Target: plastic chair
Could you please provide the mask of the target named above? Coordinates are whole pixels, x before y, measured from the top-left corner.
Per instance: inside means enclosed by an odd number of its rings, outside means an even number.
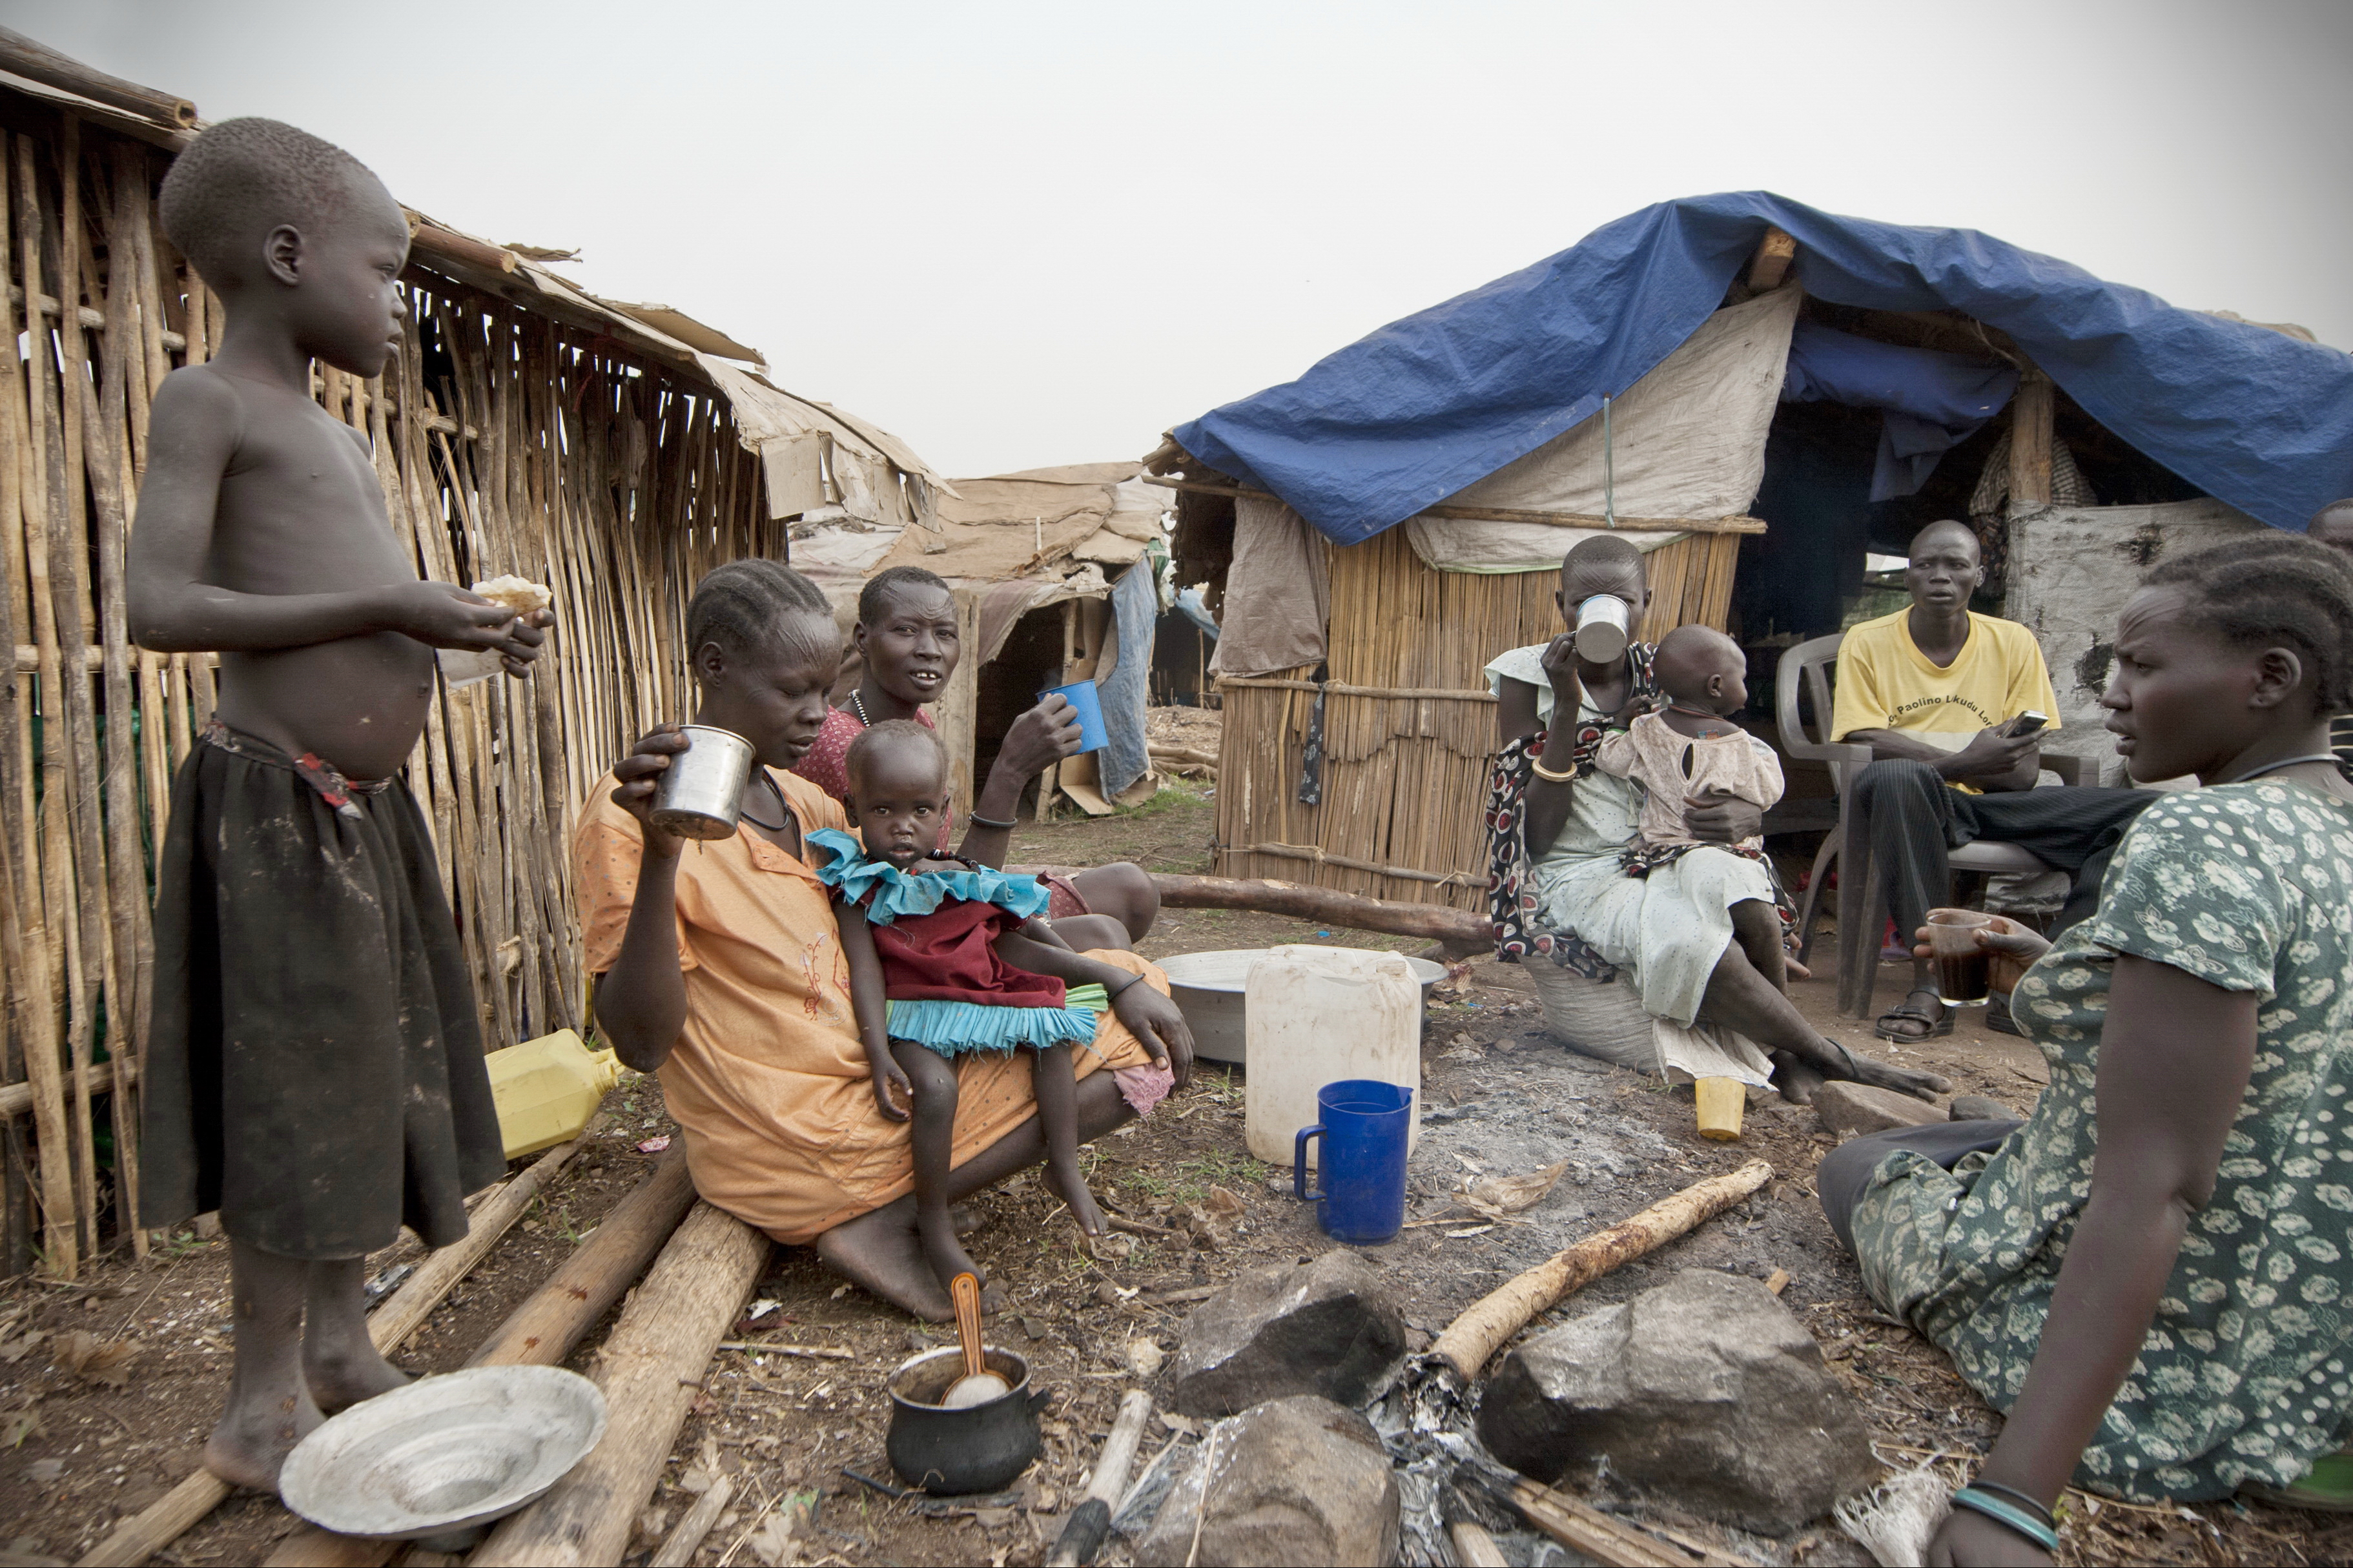
[[[1785,652],[1777,669],[1776,711],[1780,745],[1787,757],[1827,763],[1840,805],[1839,822],[1818,851],[1799,912],[1799,963],[1810,963],[1815,920],[1823,887],[1833,864],[1841,868],[1842,893],[1839,924],[1839,1010],[1857,1019],[1870,1016],[1881,941],[1890,910],[1871,861],[1870,837],[1859,817],[1844,809],[1852,780],[1874,759],[1868,745],[1816,740],[1810,734],[1801,711],[1800,692],[1809,700],[1816,728],[1827,734],[1832,711],[1831,675],[1844,632],[1801,642]],[[1979,885],[1992,874],[2044,872],[2052,868],[2034,855],[2012,844],[1980,839],[1950,851],[1950,863],[1957,879],[1968,876]],[[2071,786],[2083,783],[2083,759],[2046,754],[2041,763]]]

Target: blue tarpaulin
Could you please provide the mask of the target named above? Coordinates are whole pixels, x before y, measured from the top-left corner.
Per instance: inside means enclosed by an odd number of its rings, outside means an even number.
[[[1905,226],[1829,215],[1769,193],[1747,191],[1662,203],[1600,227],[1572,248],[1373,333],[1320,361],[1296,380],[1226,405],[1176,428],[1175,438],[1203,463],[1279,496],[1335,542],[1356,543],[1403,521],[1585,420],[1658,363],[1715,310],[1769,226],[1797,239],[1796,275],[1812,298],[1887,311],[1953,309],[2004,331],[2096,421],[2191,484],[2275,527],[2296,531],[2325,503],[2353,493],[2353,356],[2255,326],[2193,311],[1972,230]]]
[[[1787,358],[1781,399],[1786,402],[1824,401],[1885,411],[1869,500],[1874,501],[1917,493],[1945,452],[1974,433],[2003,407],[2017,388],[2020,373],[2005,363],[1883,342],[1800,321],[1793,331]]]

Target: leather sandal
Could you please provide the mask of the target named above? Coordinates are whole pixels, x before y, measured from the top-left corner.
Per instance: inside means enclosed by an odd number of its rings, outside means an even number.
[[[1906,994],[1905,1001],[1883,1013],[1875,1022],[1875,1032],[1880,1038],[1896,1044],[1906,1045],[1951,1035],[1955,1025],[1955,1009],[1943,1006],[1935,991],[1925,987],[1916,987]],[[1911,1004],[1911,998],[1926,995],[1940,1010],[1937,1016]],[[1926,1026],[1919,1033],[1904,1031],[1895,1020],[1903,1020]]]

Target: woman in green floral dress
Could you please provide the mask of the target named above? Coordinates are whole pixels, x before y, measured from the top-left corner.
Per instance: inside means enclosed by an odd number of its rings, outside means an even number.
[[[2131,827],[2108,871],[2098,912],[2052,946],[2006,921],[1983,939],[2000,963],[2033,962],[2013,986],[2013,1015],[2049,1061],[2051,1083],[2026,1123],[1965,1123],[1856,1139],[1823,1160],[1817,1190],[1876,1299],[1947,1351],[1964,1377],[2009,1416],[2002,1435],[1931,1550],[1932,1563],[2042,1563],[2049,1558],[2001,1510],[2047,1511],[2069,1480],[2135,1500],[2219,1499],[2243,1485],[2292,1488],[2353,1431],[2353,787],[2328,752],[2327,717],[2353,704],[2353,574],[2331,552],[2295,536],[2265,533],[2161,563],[2121,616],[2107,721],[2136,779],[2197,775],[2204,788],[2167,796]]]

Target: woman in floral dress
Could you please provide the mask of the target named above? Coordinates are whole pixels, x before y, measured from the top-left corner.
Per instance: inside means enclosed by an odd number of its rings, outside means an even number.
[[[2137,779],[2196,775],[2206,787],[2159,800],[2130,828],[2107,875],[2098,912],[2051,946],[2007,921],[1983,940],[2000,964],[2033,961],[2014,986],[2014,1016],[2050,1063],[2050,1083],[2028,1121],[1962,1123],[1858,1138],[1824,1159],[1816,1187],[1873,1297],[1947,1350],[1966,1379],[2009,1416],[2002,1435],[1932,1547],[1931,1563],[2048,1562],[2031,1528],[2071,1482],[2139,1501],[2217,1499],[2244,1485],[2314,1500],[2313,1464],[2345,1444],[2353,1404],[2353,1321],[2342,1305],[2353,1281],[2353,786],[2328,752],[2327,716],[2353,705],[2353,573],[2324,548],[2268,532],[2161,563],[2121,615],[2107,723]]]

